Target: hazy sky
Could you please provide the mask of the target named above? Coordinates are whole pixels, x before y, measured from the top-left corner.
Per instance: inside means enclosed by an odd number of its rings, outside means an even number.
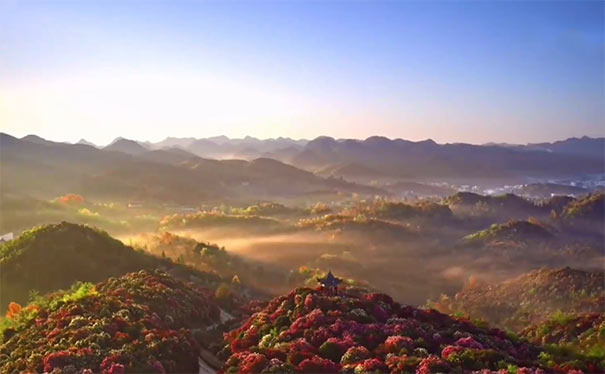
[[[604,55],[604,1],[413,2],[393,1],[371,2],[201,2],[102,1],[38,2],[0,0],[0,130],[18,136],[34,133],[49,139],[72,141],[84,138],[102,145],[118,136],[157,141],[169,136],[241,136],[313,138],[320,135],[357,138],[379,135],[416,140],[432,138],[440,142],[531,142],[585,135],[605,136]]]

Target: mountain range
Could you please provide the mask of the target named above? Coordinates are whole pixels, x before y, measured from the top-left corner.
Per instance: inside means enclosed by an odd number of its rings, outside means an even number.
[[[263,140],[251,137],[236,139],[221,136],[208,138],[169,138],[157,143],[129,141],[119,138],[105,148],[133,154],[141,152],[143,148],[150,150],[178,148],[200,157],[218,159],[239,159],[250,160],[261,157],[274,159],[326,176],[344,177],[353,180],[391,178],[478,177],[505,177],[514,176],[537,177],[560,177],[578,174],[602,173],[605,166],[605,138],[571,138],[550,143],[537,143],[521,145],[491,143],[484,145],[476,145],[460,143],[439,144],[430,139],[418,142],[374,136],[364,140],[352,139],[337,139],[323,136],[309,141],[286,138],[267,139]]]
[[[322,192],[342,192],[368,194],[379,194],[381,190],[331,178],[324,178],[273,159],[259,158],[248,161],[242,160],[216,160],[202,158],[178,148],[149,150],[135,141],[119,139],[101,150],[88,145],[50,142],[37,137],[28,136],[20,140],[7,134],[0,134],[0,155],[2,171],[1,186],[2,194],[24,194],[48,199],[70,192],[89,196],[125,200],[173,202],[188,204],[211,200],[229,200],[275,198]]]
[[[170,138],[155,144],[120,138],[103,148],[98,148],[83,139],[76,144],[52,142],[31,134],[20,139],[1,133],[2,193],[20,192],[44,197],[61,195],[67,191],[91,195],[117,196],[135,200],[155,199],[187,203],[216,199],[238,199],[272,197],[290,197],[323,192],[353,192],[368,195],[389,194],[388,190],[352,183],[345,180],[364,183],[373,180],[407,181],[442,178],[548,178],[595,174],[602,174],[605,169],[605,138],[573,138],[563,141],[522,146],[456,144],[438,144],[431,140],[416,142],[374,136],[364,140],[338,140],[328,137],[320,137],[310,141],[282,138],[262,140],[250,137],[239,139],[217,137],[204,139],[184,138]]]

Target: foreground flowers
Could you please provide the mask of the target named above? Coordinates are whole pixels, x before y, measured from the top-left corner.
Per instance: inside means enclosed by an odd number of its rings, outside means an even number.
[[[3,330],[3,342],[0,346],[0,373],[30,372],[118,374],[128,372],[164,373],[169,372],[197,372],[199,347],[192,335],[192,329],[206,327],[219,321],[219,310],[213,300],[212,292],[177,280],[165,273],[143,271],[111,279],[93,286],[82,285],[71,293],[58,294],[13,317],[13,326]]]
[[[603,371],[598,362],[584,361],[564,362],[570,358],[552,357],[551,363],[543,363],[544,350],[539,346],[520,340],[497,329],[481,328],[464,319],[450,317],[433,310],[423,310],[397,304],[388,295],[346,292],[338,296],[329,296],[317,290],[301,288],[271,301],[266,308],[252,316],[242,327],[225,335],[226,344],[223,353],[228,358],[223,371],[230,373],[284,372],[325,373],[345,372],[352,373],[390,372],[397,373],[477,372],[524,373],[565,372],[575,369]]]

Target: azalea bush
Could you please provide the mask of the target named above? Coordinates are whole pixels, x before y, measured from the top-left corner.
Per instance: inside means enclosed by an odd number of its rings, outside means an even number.
[[[562,357],[555,357],[548,363],[540,359],[545,350],[539,346],[517,338],[500,330],[477,326],[466,319],[448,316],[433,310],[424,310],[398,304],[386,295],[353,290],[342,291],[338,296],[328,295],[317,289],[299,288],[284,296],[274,299],[262,310],[256,313],[238,329],[225,334],[226,344],[222,353],[226,358],[224,371],[228,373],[286,372],[313,373],[363,373],[382,372],[403,373],[472,372],[527,373],[562,372],[577,369],[588,371],[603,370],[590,361],[561,362]]]
[[[199,347],[192,333],[192,329],[205,328],[219,321],[219,310],[215,303],[212,291],[180,281],[162,272],[141,271],[95,284],[79,284],[68,292],[61,292],[45,298],[40,298],[24,308],[11,304],[10,313],[1,325],[0,373],[38,372],[67,373],[93,373],[116,374],[126,372],[198,372]]]

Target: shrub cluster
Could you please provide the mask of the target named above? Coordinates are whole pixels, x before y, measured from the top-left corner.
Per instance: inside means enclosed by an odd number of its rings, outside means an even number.
[[[365,373],[371,372],[416,373],[495,371],[506,373],[535,373],[571,370],[575,368],[589,370],[587,362],[568,363],[566,367],[554,358],[549,368],[539,360],[542,349],[538,346],[510,335],[500,330],[478,327],[466,319],[447,316],[434,310],[423,310],[395,303],[388,295],[369,293],[342,293],[336,296],[328,295],[319,290],[299,288],[284,296],[272,300],[266,308],[254,315],[238,329],[226,334],[224,353],[228,358],[224,369],[226,373],[287,372],[330,373],[336,372]]]
[[[93,373],[116,374],[126,372],[197,372],[199,348],[191,333],[193,328],[204,328],[219,321],[219,310],[214,301],[211,291],[175,279],[165,273],[141,271],[128,274],[120,278],[111,278],[94,286],[90,284],[81,284],[68,292],[57,293],[47,298],[41,298],[24,308],[12,307],[10,317],[3,321],[1,331],[4,340],[0,346],[0,373],[31,372],[74,373]]]

